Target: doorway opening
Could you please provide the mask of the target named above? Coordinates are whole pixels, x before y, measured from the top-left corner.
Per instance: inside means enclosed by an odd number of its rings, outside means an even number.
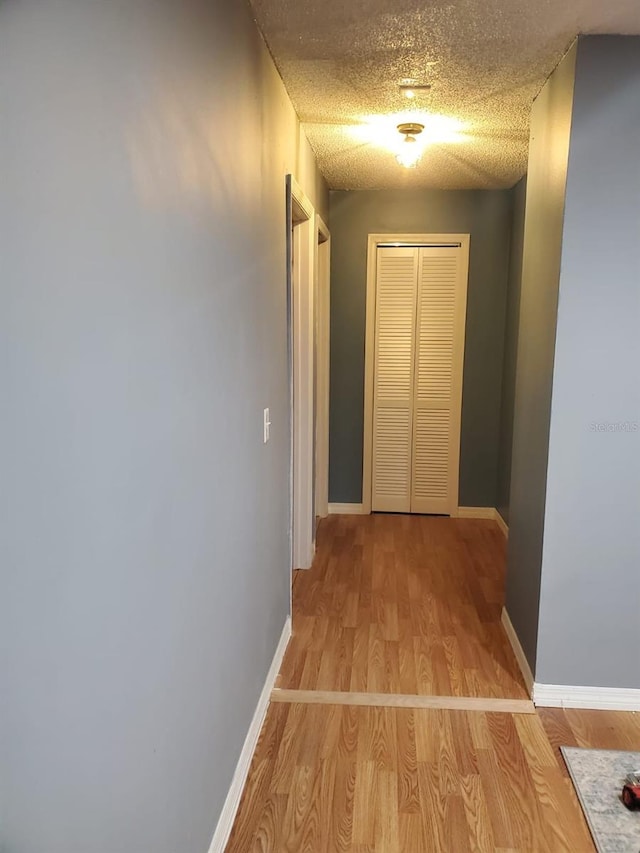
[[[291,570],[310,569],[315,551],[316,518],[327,515],[328,493],[329,328],[329,257],[330,237],[328,229],[292,176],[287,176],[287,183],[289,362],[290,366],[291,456],[290,479],[291,513]]]

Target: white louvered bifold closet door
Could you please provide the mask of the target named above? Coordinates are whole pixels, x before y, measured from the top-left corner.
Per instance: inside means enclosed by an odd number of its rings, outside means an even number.
[[[377,250],[374,376],[373,434],[372,451],[372,509],[376,511],[409,512],[411,500],[412,414],[414,391],[414,373],[417,290],[418,250],[412,247],[382,248]]]
[[[462,253],[460,247],[427,247],[419,249],[413,419],[411,512],[449,514],[457,512],[462,371],[464,351],[464,327],[466,303],[466,288],[461,275]]]
[[[467,256],[459,245],[413,247],[378,247],[377,254],[372,459],[372,510],[457,515],[462,385],[466,304]]]

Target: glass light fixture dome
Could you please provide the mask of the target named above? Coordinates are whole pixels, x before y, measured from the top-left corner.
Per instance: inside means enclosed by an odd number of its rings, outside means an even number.
[[[415,137],[424,130],[424,125],[412,122],[398,124],[397,129],[405,137],[396,156],[398,163],[407,168],[414,168],[418,163],[422,153],[421,148]]]

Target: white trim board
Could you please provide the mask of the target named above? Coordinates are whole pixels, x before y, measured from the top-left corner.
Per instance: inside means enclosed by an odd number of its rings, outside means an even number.
[[[328,503],[328,511],[330,515],[344,514],[359,515],[370,514],[364,507],[362,503]]]
[[[496,508],[495,513],[495,520],[505,537],[508,538],[509,534],[509,528],[506,522],[499,511]]]
[[[316,232],[315,261],[314,265],[315,279],[316,339],[315,429],[315,515],[321,517],[328,515],[329,465],[329,403],[330,369],[330,259],[331,243],[330,232],[321,217],[317,213],[315,217]]]
[[[498,510],[493,507],[458,507],[458,517],[470,519],[485,519],[495,521],[505,536],[508,537],[508,526]]]
[[[581,686],[541,684],[537,682],[533,686],[533,701],[536,706],[547,707],[624,711],[640,711],[640,689],[626,688],[590,687]]]
[[[525,684],[530,696],[533,696],[534,682],[534,678],[530,667],[517,635],[509,617],[506,607],[503,607],[501,621],[508,639],[512,648],[524,680]]]
[[[461,276],[465,283],[464,292],[464,302],[466,306],[467,285],[469,272],[469,255],[470,233],[369,233],[367,241],[367,260],[365,326],[364,406],[363,415],[363,457],[362,498],[365,514],[371,513],[372,495],[372,462],[373,440],[375,333],[377,261],[377,245],[387,243],[424,246],[459,243],[462,254],[462,265]],[[454,508],[458,500],[458,473],[455,474],[455,495],[452,499]],[[458,433],[458,456],[455,464],[459,469],[459,443],[460,437]],[[456,430],[460,432],[460,416],[458,412]],[[460,381],[464,376],[463,365],[460,370]]]
[[[504,535],[508,537],[508,527],[497,509],[490,507],[459,507],[457,511],[457,517],[493,520],[497,523]],[[366,515],[370,514],[370,510],[362,503],[328,503],[328,515],[346,514],[357,515]]]
[[[209,853],[223,853],[230,836],[259,736],[269,704],[271,694],[292,632],[291,617],[288,615],[260,696],[243,746],[234,773],[228,793],[209,849]]]
[[[496,509],[492,507],[466,507],[460,506],[458,509],[458,517],[462,518],[481,519],[486,519],[495,520]]]
[[[626,711],[640,711],[640,689],[628,688],[589,687],[568,685],[554,685],[535,682],[529,665],[506,608],[502,608],[502,623],[515,655],[528,690],[536,707],[547,707]]]
[[[274,689],[271,695],[271,702],[295,704],[350,705],[348,706],[459,710],[517,714],[535,714],[534,704],[529,700],[519,699],[507,699],[472,697],[438,696],[407,694],[396,694],[285,689]]]
[[[316,315],[316,269],[317,237],[314,208],[291,175],[289,181],[292,218],[291,244],[293,255],[287,259],[287,264],[292,264],[290,274],[291,281],[289,314],[291,325],[290,333],[292,362],[291,366],[292,394],[290,401],[292,408],[293,463],[292,502],[292,569],[305,569],[310,567],[313,560],[315,540],[314,483],[314,424],[315,412],[314,389],[314,374]]]

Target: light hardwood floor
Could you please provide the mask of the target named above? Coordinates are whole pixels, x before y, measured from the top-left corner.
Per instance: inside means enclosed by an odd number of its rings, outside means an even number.
[[[593,853],[594,847],[556,743],[613,748],[640,748],[640,714],[579,711],[544,711],[535,716],[453,711],[273,704],[269,710],[227,853],[279,853],[330,853],[348,851],[355,853],[444,853],[540,851],[546,853]]]
[[[320,702],[271,702],[226,853],[470,853],[594,853],[591,839],[559,750],[560,744],[640,750],[640,714],[542,709],[534,713],[496,713],[492,711],[326,704]],[[525,690],[499,622],[504,568],[504,544],[493,522],[394,516],[329,518],[321,530],[318,557],[311,572],[298,574],[294,583],[294,634],[282,671],[280,687],[386,693],[398,688],[421,695],[523,698]]]
[[[407,694],[494,697],[522,699],[529,698],[514,655],[501,624],[505,565],[505,538],[493,521],[424,516],[374,514],[369,516],[331,516],[323,520],[318,533],[318,551],[311,571],[297,572],[293,587],[293,635],[276,685],[281,688]]]

